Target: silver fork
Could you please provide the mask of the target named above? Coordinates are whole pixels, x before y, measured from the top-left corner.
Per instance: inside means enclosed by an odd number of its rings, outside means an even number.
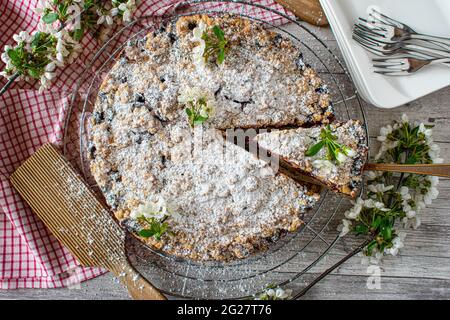
[[[445,58],[450,57],[450,50],[443,50],[430,48],[428,47],[401,41],[397,42],[386,42],[384,38],[379,36],[364,26],[356,24],[353,30],[352,38],[372,53],[382,56],[392,55],[398,53],[413,53],[418,54],[417,57],[426,59],[433,58]]]
[[[353,32],[358,34],[362,34],[376,41],[381,42],[386,44],[407,43],[419,43],[423,46],[432,49],[442,50],[445,52],[450,52],[450,45],[444,44],[422,39],[400,38],[391,35],[390,31],[386,31],[385,26],[381,27],[377,24],[369,22],[365,19],[359,18],[360,22],[355,24],[353,28]],[[432,48],[425,45],[430,45],[434,47]],[[392,27],[386,26],[386,28],[394,28]]]
[[[446,63],[450,63],[450,58],[445,58],[429,60],[424,60],[409,58],[399,57],[401,58],[377,58],[372,60],[374,63],[374,72],[385,75],[393,76],[406,75],[414,73],[422,68],[427,65]]]
[[[369,24],[373,24],[373,27],[384,34],[385,38],[391,41],[402,41],[410,39],[429,41],[436,45],[448,50],[450,47],[450,38],[440,37],[423,34],[418,33],[409,26],[401,22],[387,16],[383,14],[375,9],[372,9],[372,12],[369,13],[369,16],[373,22],[370,22],[364,19],[359,19]]]

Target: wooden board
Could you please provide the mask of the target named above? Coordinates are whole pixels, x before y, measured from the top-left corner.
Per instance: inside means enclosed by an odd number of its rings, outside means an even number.
[[[329,24],[318,0],[276,0],[276,2],[294,13],[298,17],[302,20],[317,26],[325,26]]]

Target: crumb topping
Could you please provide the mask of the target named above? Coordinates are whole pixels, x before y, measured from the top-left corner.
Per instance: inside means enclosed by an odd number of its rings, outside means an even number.
[[[261,147],[277,154],[296,168],[328,185],[334,190],[352,196],[356,196],[359,191],[361,184],[361,177],[364,164],[366,160],[368,149],[366,143],[366,136],[364,127],[359,120],[350,120],[346,122],[335,122],[330,125],[332,132],[337,138],[336,142],[349,148],[348,156],[343,158],[340,163],[334,163],[326,160],[327,154],[326,148],[322,148],[315,156],[309,157],[305,155],[308,148],[316,143],[320,140],[320,136],[323,126],[274,131],[257,135],[255,139]]]
[[[107,201],[120,221],[129,221],[139,208],[148,208],[149,199],[162,198],[172,210],[166,221],[172,233],[162,235],[159,240],[151,237],[142,240],[165,252],[194,260],[228,260],[245,257],[257,250],[263,249],[282,232],[295,230],[302,224],[300,215],[316,203],[319,197],[314,188],[296,183],[287,177],[277,174],[268,164],[235,145],[226,141],[219,130],[234,128],[258,128],[327,123],[334,117],[329,92],[316,72],[304,63],[300,51],[287,39],[245,19],[227,17],[187,16],[141,39],[128,43],[121,56],[102,83],[92,116],[89,151],[91,162],[91,170]],[[192,39],[192,31],[202,21],[209,26],[220,25],[230,45],[224,61],[219,65],[213,61],[203,65],[194,64],[192,53],[195,43]],[[189,125],[184,106],[179,100],[180,93],[195,88],[214,98],[214,114],[201,126],[193,128]],[[138,231],[139,225],[133,224]]]

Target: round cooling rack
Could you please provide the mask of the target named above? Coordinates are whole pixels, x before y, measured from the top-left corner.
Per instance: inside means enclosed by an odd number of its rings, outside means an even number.
[[[127,235],[126,250],[131,262],[146,278],[167,295],[183,298],[211,299],[248,298],[264,289],[269,284],[293,289],[294,295],[307,285],[312,279],[311,269],[326,260],[329,252],[339,240],[336,225],[348,202],[343,197],[322,189],[320,202],[302,217],[304,223],[298,231],[287,234],[271,245],[269,249],[245,259],[231,262],[212,262],[200,263],[177,258],[151,248],[130,234]],[[351,79],[339,59],[321,38],[310,30],[311,26],[273,9],[245,1],[211,1],[193,0],[166,7],[162,10],[163,14],[148,16],[140,18],[114,33],[87,65],[74,90],[64,128],[64,153],[67,158],[76,164],[92,188],[96,191],[96,184],[90,173],[87,159],[89,127],[88,123],[97,95],[98,89],[104,77],[118,58],[121,51],[128,41],[144,37],[147,33],[158,29],[164,24],[184,15],[196,14],[221,15],[225,14],[238,16],[258,22],[288,38],[302,50],[304,60],[318,72],[330,90],[337,120],[359,119],[367,126],[361,103]],[[270,23],[260,18],[269,14],[277,24]],[[279,22],[289,22],[280,26]]]

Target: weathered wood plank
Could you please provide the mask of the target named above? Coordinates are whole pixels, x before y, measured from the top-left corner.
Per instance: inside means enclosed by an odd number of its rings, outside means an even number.
[[[415,278],[401,277],[381,277],[381,290],[368,290],[366,284],[368,277],[354,276],[331,275],[320,282],[305,295],[302,299],[353,299],[357,300],[362,299],[385,299],[389,300],[396,299],[413,299],[417,300],[446,299],[450,296],[450,280],[440,280]]]

